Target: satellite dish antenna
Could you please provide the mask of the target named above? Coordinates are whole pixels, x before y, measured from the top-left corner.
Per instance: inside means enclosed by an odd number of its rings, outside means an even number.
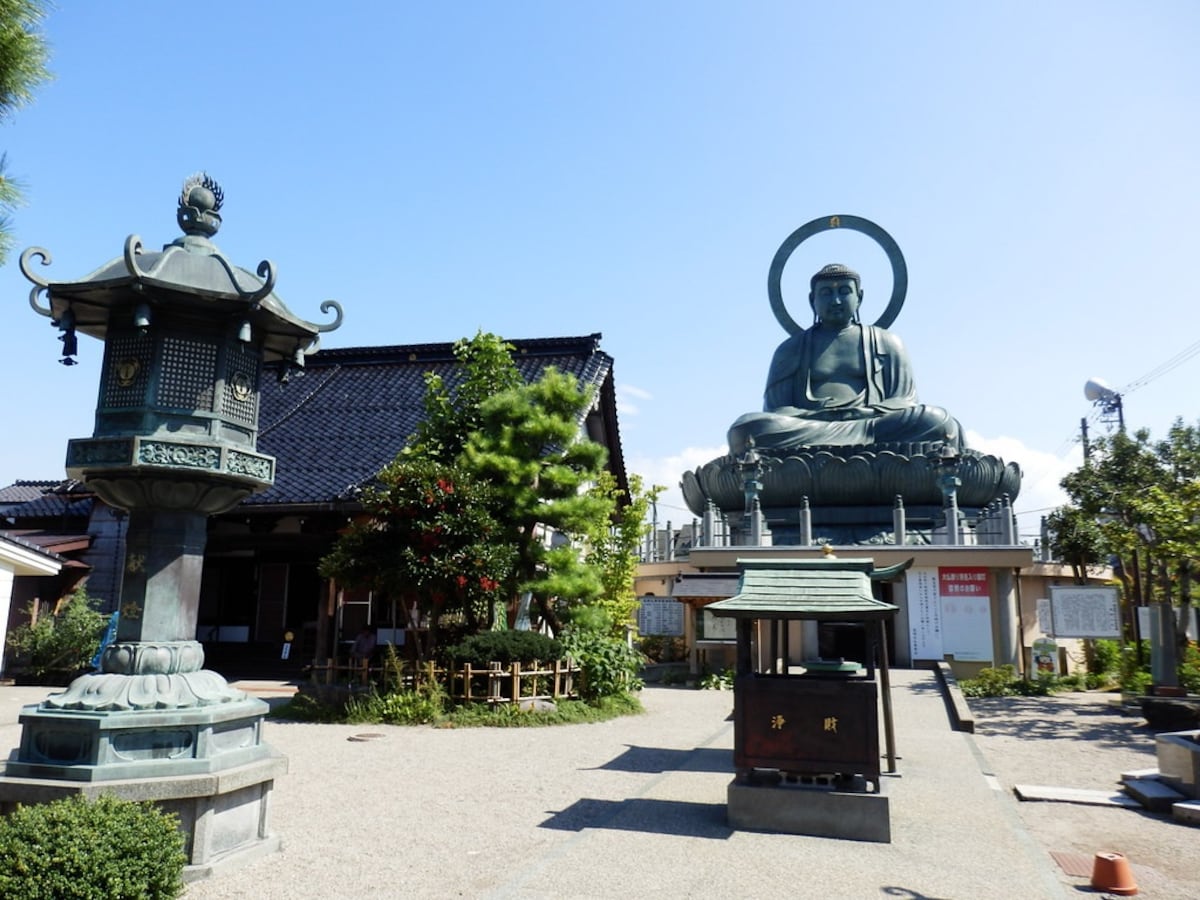
[[[1085,398],[1094,403],[1108,400],[1116,394],[1115,390],[1109,386],[1106,382],[1099,378],[1092,378],[1087,381],[1084,388]]]
[[[1110,427],[1115,422],[1121,431],[1124,432],[1123,404],[1122,395],[1101,379],[1093,378],[1087,381],[1084,388],[1085,397],[1101,410],[1101,420]]]

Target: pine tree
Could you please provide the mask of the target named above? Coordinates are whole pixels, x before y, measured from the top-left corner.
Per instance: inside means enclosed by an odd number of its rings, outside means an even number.
[[[50,77],[46,64],[50,54],[40,27],[46,13],[46,3],[41,0],[0,0],[0,122],[9,119],[19,109],[32,101],[34,89]],[[6,260],[13,247],[12,214],[23,200],[21,184],[8,174],[7,154],[0,154],[0,265]]]

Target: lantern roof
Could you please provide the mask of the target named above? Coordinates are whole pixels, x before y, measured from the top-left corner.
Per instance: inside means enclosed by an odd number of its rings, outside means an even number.
[[[35,285],[30,294],[30,306],[56,324],[104,340],[114,311],[146,303],[152,316],[156,307],[169,307],[172,312],[208,319],[229,318],[236,326],[247,321],[261,340],[264,360],[295,359],[316,349],[319,334],[339,328],[343,315],[340,304],[330,299],[320,305],[322,313],[335,312],[332,324],[314,324],[295,315],[275,292],[276,270],[270,260],[262,260],[254,273],[232,263],[211,240],[220,226],[223,191],[209,175],[201,173],[186,179],[178,201],[177,220],[184,234],[157,251],[146,251],[139,236],[129,235],[122,254],[78,281],[50,282],[32,271],[30,261],[37,256],[45,266],[51,263],[50,253],[39,247],[27,248],[20,257],[21,272]],[[47,306],[39,304],[40,294],[46,294]]]

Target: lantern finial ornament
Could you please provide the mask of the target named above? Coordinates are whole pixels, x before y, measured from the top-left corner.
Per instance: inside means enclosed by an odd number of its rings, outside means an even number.
[[[184,183],[178,203],[177,222],[185,234],[210,237],[218,231],[222,221],[219,212],[223,204],[223,191],[217,182],[205,172],[199,172],[187,178]]]

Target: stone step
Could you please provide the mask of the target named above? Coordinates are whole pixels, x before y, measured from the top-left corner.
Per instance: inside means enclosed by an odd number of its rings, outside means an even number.
[[[1156,779],[1131,779],[1124,782],[1124,790],[1144,806],[1153,812],[1170,813],[1172,805],[1187,798],[1182,794]]]
[[[1088,805],[1117,806],[1132,808],[1140,808],[1141,804],[1131,797],[1118,792],[1035,785],[1014,785],[1014,791],[1017,797],[1024,801],[1064,802]]]
[[[1172,814],[1174,819],[1191,825],[1200,826],[1200,800],[1187,800],[1172,804]]]
[[[1146,769],[1133,770],[1121,773],[1119,780],[1123,783],[1132,780],[1159,779],[1160,775],[1158,768],[1148,768]]]

